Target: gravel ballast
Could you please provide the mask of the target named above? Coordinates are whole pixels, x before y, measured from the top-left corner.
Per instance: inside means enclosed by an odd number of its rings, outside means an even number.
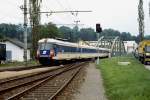
[[[63,90],[55,100],[107,100],[104,94],[104,89],[102,80],[100,72],[96,67],[95,63],[89,63],[89,65],[88,65],[81,70],[76,77],[68,86],[68,87]]]

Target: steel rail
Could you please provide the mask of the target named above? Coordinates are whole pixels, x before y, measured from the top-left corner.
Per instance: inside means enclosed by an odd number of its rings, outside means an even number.
[[[51,69],[44,71],[38,72],[31,74],[27,74],[13,77],[6,78],[4,79],[0,79],[0,84],[6,83],[12,81],[25,78],[31,76],[37,76],[35,75],[45,73],[50,71],[54,71],[58,69],[60,69],[67,66],[70,66],[71,64],[67,65],[66,65],[62,67],[54,68],[56,69]]]
[[[25,84],[33,82],[38,81],[45,78],[49,77],[51,74],[51,77],[53,73],[58,72],[59,69],[60,71],[67,68],[67,67],[71,67],[69,66],[65,66],[63,67],[58,68],[50,70],[48,70],[43,72],[32,74],[34,75],[30,75],[28,76],[27,74],[27,76],[14,79],[11,79],[1,83],[0,84],[1,88],[0,86],[0,94],[1,94],[5,91],[9,91],[11,89],[15,88],[19,86],[25,85]],[[16,82],[17,83],[17,81],[20,81],[21,80],[21,82],[20,82],[17,84],[14,84],[15,83]],[[10,86],[6,84],[11,84],[12,82],[14,85],[10,85]],[[35,76],[35,79],[31,80],[31,78],[34,78]],[[24,79],[25,80],[27,81],[23,81],[22,80]],[[40,76],[42,76],[43,75],[42,79]],[[72,64],[71,66],[73,66]]]
[[[18,67],[9,67],[5,68],[7,67],[3,68],[0,68],[0,72],[9,71],[17,71],[26,70],[38,68],[43,68],[45,66],[39,65],[32,65],[34,66],[23,67],[25,66],[20,67],[22,66]]]
[[[80,71],[81,67],[79,68],[78,69],[68,81],[55,93],[53,93],[55,94],[48,99],[48,100],[52,100],[65,88],[73,79],[78,73]]]
[[[34,89],[40,85],[45,83],[46,82],[51,80],[52,79],[53,79],[59,75],[61,75],[63,73],[67,72],[71,70],[79,68],[78,69],[76,72],[76,73],[73,74],[73,75],[61,88],[55,93],[54,94],[50,99],[50,100],[56,96],[67,84],[69,84],[70,81],[74,78],[77,73],[77,71],[78,73],[80,68],[81,70],[81,65],[84,65],[82,64],[79,65],[70,67],[67,68],[69,69],[64,70],[61,72],[47,78],[42,80],[42,81],[34,85],[29,88],[14,95],[8,98],[7,100],[14,100],[15,98],[15,100],[21,97],[25,94],[30,91],[32,91],[32,89]]]

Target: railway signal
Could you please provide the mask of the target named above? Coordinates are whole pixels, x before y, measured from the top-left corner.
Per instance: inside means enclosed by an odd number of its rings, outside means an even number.
[[[96,24],[96,31],[97,33],[101,33],[102,31],[101,25],[100,24]]]
[[[96,25],[96,32],[99,33],[103,32],[102,31],[101,25],[98,23]],[[99,63],[99,58],[98,56],[97,63],[98,65]],[[98,35],[98,37],[97,42],[99,39],[99,34]],[[98,52],[99,54],[99,49]]]

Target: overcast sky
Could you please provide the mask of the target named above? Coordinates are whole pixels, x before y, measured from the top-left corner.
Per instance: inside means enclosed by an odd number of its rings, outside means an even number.
[[[93,12],[85,13],[79,13],[77,17],[74,16],[70,13],[56,14],[52,14],[52,15],[48,17],[44,14],[42,14],[42,18],[41,22],[44,23],[52,22],[56,24],[74,24],[74,20],[80,20],[80,28],[86,27],[90,27],[95,28],[95,24],[100,22],[103,29],[110,28],[112,28],[118,30],[122,32],[130,32],[135,35],[139,34],[138,33],[138,24],[137,20],[138,12],[137,14],[138,9],[137,8],[139,0],[43,0],[42,9],[42,11],[51,11],[74,10],[90,10]],[[0,10],[1,14],[0,15],[0,23],[13,23],[17,24],[19,23],[23,23],[23,14],[19,7],[23,4],[23,0],[1,0],[0,5]],[[142,0],[144,1],[145,21],[145,34],[150,35],[150,20],[148,8],[148,4],[149,0]]]

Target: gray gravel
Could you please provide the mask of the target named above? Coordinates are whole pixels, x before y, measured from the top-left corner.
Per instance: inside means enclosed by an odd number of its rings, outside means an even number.
[[[73,100],[107,100],[104,94],[104,90],[102,80],[100,73],[101,72],[97,69],[96,68],[95,64],[94,63],[90,63],[88,68],[87,69],[87,73],[85,79],[85,80],[82,86],[79,90],[79,91],[80,92],[75,94],[75,99]]]
[[[91,63],[84,68],[80,72],[77,76],[71,83],[72,84],[69,84],[67,88],[66,87],[60,95],[59,93],[59,97],[58,95],[56,99],[55,97],[55,100],[107,100],[105,95],[104,94],[104,89],[102,81],[103,81],[101,77],[101,74],[98,68],[97,70],[96,67],[94,63]]]

